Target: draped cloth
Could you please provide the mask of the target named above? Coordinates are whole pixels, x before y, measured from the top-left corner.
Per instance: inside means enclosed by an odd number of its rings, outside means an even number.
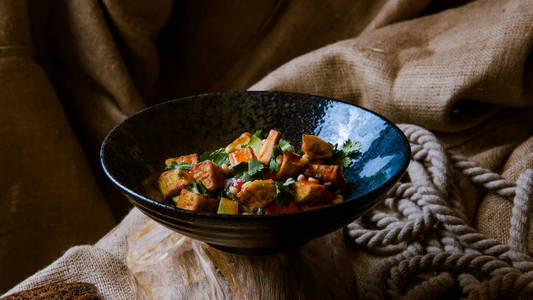
[[[148,220],[135,209],[126,216],[131,207],[106,181],[98,165],[98,147],[106,133],[116,124],[141,108],[176,97],[212,91],[251,89],[299,92],[341,99],[373,110],[398,123],[409,123],[431,130],[448,155],[457,154],[511,182],[517,182],[520,175],[533,166],[533,63],[533,3],[527,0],[455,1],[403,0],[357,1],[239,1],[184,3],[167,0],[123,1],[56,0],[52,1],[0,0],[0,93],[3,105],[0,111],[0,186],[4,192],[0,196],[0,268],[2,272],[0,292],[13,292],[55,281],[83,281],[95,283],[102,295],[111,298],[128,298],[134,295],[124,262],[127,250],[126,240]],[[449,179],[450,187],[459,191],[465,222],[479,233],[505,244],[513,240],[509,235],[514,203],[502,195],[457,177]],[[360,282],[366,282],[369,267],[384,259],[362,249],[353,248],[353,270]],[[524,223],[525,254],[531,254],[532,226],[530,221]],[[463,177],[473,177],[461,171]]]

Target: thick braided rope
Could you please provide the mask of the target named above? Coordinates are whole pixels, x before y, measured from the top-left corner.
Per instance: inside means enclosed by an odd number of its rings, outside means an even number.
[[[522,173],[517,182],[516,193],[514,200],[514,205],[512,210],[512,214],[509,245],[518,252],[528,254],[528,247],[527,240],[522,237],[527,236],[530,223],[530,219],[528,217],[528,213],[530,213],[533,207],[533,203],[531,196],[533,193],[533,170],[530,169],[523,173]]]
[[[390,192],[390,197],[385,200],[383,205],[379,206],[362,219],[369,222],[357,221],[347,226],[345,231],[349,239],[359,246],[369,249],[376,247],[407,245],[404,251],[392,257],[382,260],[370,273],[369,279],[364,288],[365,298],[382,299],[386,295],[396,298],[404,296],[423,299],[444,292],[444,288],[456,283],[461,287],[464,295],[496,297],[502,293],[513,293],[519,295],[530,292],[529,286],[533,284],[533,260],[527,253],[528,242],[526,229],[529,223],[533,180],[533,171],[530,170],[521,175],[517,185],[488,170],[480,167],[460,155],[450,155],[454,167],[475,182],[496,193],[509,199],[516,195],[511,230],[511,247],[481,234],[467,224],[459,197],[453,191],[453,181],[449,179],[448,163],[444,150],[432,133],[422,128],[412,125],[399,125],[410,141],[414,163],[421,162],[424,167],[415,166],[408,171],[412,180],[417,179],[417,185],[412,182],[396,184]],[[417,274],[438,272],[438,274],[416,285],[404,294],[405,284]],[[479,274],[489,274],[493,278],[480,282]],[[376,228],[370,230],[367,223]],[[513,249],[517,244],[519,252]]]

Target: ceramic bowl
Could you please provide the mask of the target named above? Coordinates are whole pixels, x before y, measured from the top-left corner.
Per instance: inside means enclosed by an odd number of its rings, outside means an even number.
[[[270,254],[297,247],[312,239],[337,230],[360,216],[385,197],[386,193],[404,173],[409,163],[410,149],[406,138],[394,124],[377,114],[363,108],[340,101],[311,95],[276,92],[253,92],[243,91],[206,94],[173,100],[147,108],[131,116],[111,130],[102,144],[100,154],[101,164],[109,179],[126,195],[130,202],[148,216],[163,225],[184,235],[203,241],[216,248],[234,253],[250,255],[261,255]],[[165,158],[217,149],[228,144],[244,131],[252,132],[260,128],[264,130],[277,129],[296,147],[301,147],[301,133],[316,135],[329,142],[341,144],[348,139],[361,142],[361,152],[343,172],[349,183],[344,202],[318,209],[290,214],[257,216],[223,215],[182,210],[163,200],[157,189],[156,179],[163,170]]]

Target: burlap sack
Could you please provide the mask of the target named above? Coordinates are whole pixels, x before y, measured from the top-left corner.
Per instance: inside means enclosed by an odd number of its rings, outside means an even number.
[[[505,107],[528,107],[533,103],[531,58],[533,15],[533,2],[525,0],[478,1],[460,6],[461,2],[397,1],[276,1],[257,3],[236,0],[229,3],[172,3],[168,1],[38,1],[0,0],[0,91],[5,103],[1,111],[0,185],[5,192],[0,197],[0,225],[4,230],[0,237],[1,292],[61,254],[68,246],[93,242],[114,224],[113,216],[121,218],[128,206],[104,187],[97,166],[97,145],[113,125],[141,107],[173,97],[208,91],[252,88],[303,92],[343,99],[377,111],[396,121],[418,124],[443,133],[438,134],[450,150],[464,154],[511,179],[531,164],[532,111]],[[78,279],[96,283],[103,295],[133,295],[124,278],[124,241],[145,219],[134,211],[115,231],[94,247],[73,248],[59,260],[12,290],[18,290],[49,281]],[[467,196],[464,203],[475,226],[481,231],[506,242],[511,205],[496,196],[484,194],[466,182],[458,182]],[[354,258],[358,276],[376,261],[355,250]],[[85,264],[96,266],[93,274],[79,274]]]

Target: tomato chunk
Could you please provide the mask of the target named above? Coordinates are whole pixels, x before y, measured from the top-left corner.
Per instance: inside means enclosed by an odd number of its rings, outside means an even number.
[[[269,215],[278,214],[286,214],[291,213],[298,212],[301,210],[295,204],[295,203],[291,201],[289,205],[285,206],[281,206],[276,202],[274,202],[267,207],[266,206],[265,213]]]

